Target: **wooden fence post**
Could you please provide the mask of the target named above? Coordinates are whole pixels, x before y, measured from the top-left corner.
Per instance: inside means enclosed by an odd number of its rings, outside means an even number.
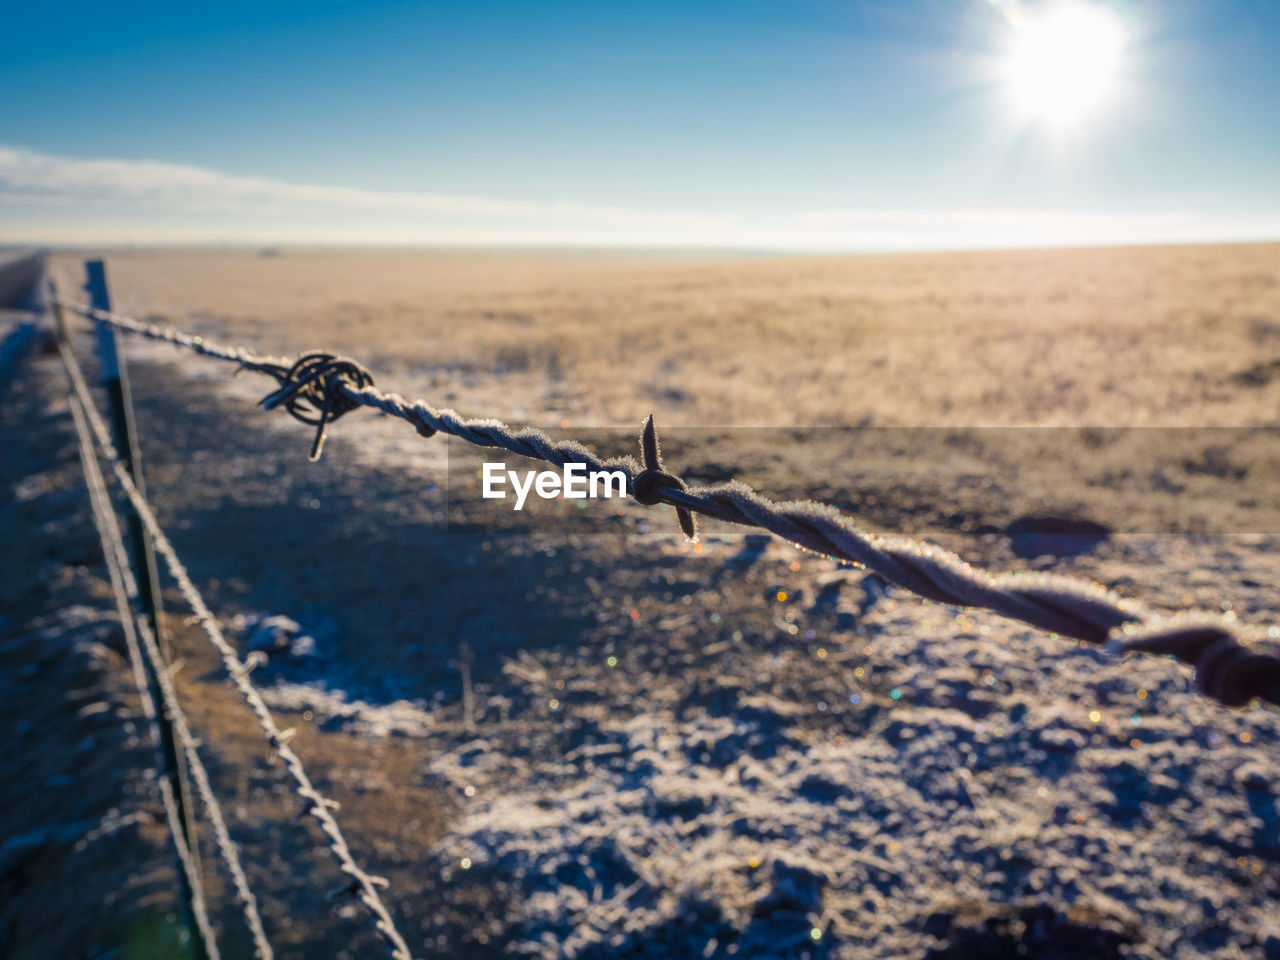
[[[136,440],[133,410],[125,360],[118,348],[115,331],[108,323],[95,322],[101,382],[108,398],[114,442],[119,456],[141,494],[145,492],[140,453]],[[169,660],[169,647],[160,616],[160,591],[153,546],[141,519],[133,508],[126,509],[140,611],[155,635],[165,669]],[[158,719],[162,758],[166,769],[160,772],[168,778],[177,809],[178,820],[198,875],[200,870],[198,838],[192,814],[185,765],[177,749],[175,737],[155,673],[147,670],[153,698],[160,712]],[[91,308],[111,312],[111,305],[104,260],[85,261],[86,288]],[[192,893],[183,870],[177,870],[186,923],[190,933],[195,960],[205,960],[207,952],[191,911]]]

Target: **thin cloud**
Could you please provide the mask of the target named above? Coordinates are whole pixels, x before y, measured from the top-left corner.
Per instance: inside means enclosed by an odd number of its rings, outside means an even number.
[[[808,251],[870,251],[1178,242],[1179,241],[1280,238],[1280,225],[1270,216],[1214,220],[1186,210],[1139,212],[1024,208],[836,208],[816,210],[707,213],[488,198],[435,192],[383,191],[352,187],[295,183],[229,174],[207,168],[152,160],[86,159],[46,154],[20,147],[0,146],[0,241],[67,245],[139,243],[186,244],[472,245],[666,247]]]
[[[51,202],[55,197],[92,202],[126,201],[190,212],[261,213],[286,214],[294,210],[342,209],[516,220],[538,219],[588,224],[638,223],[696,227],[724,226],[724,218],[694,213],[637,210],[620,207],[505,200],[431,192],[380,191],[348,187],[290,183],[263,178],[232,175],[201,167],[150,160],[85,159],[45,154],[22,148],[0,146],[0,186],[7,201],[26,196],[33,202]]]

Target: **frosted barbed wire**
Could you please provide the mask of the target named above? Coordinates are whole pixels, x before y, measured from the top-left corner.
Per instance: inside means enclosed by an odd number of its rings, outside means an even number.
[[[133,675],[153,745],[159,753],[160,738],[157,706],[146,678],[130,600],[136,597],[136,583],[132,579],[119,530],[98,465],[79,399],[72,395],[69,404],[75,426],[91,509],[99,536]],[[182,830],[182,823],[169,780],[159,775],[148,778],[157,784],[176,855],[190,890],[191,912],[209,960],[220,960],[215,934],[209,922],[202,880]],[[181,731],[175,730],[193,769],[203,769],[185,726]],[[206,807],[221,815],[215,798],[201,794]],[[230,852],[235,874],[240,869],[232,848]],[[165,702],[172,718],[178,705]],[[150,629],[138,619],[137,626],[150,636]],[[269,946],[263,960],[271,960]]]
[[[155,636],[145,618],[134,618],[130,604],[138,599],[137,584],[130,567],[121,532],[93,448],[80,397],[72,394],[70,405],[77,431],[90,499],[116,601],[128,652],[146,716],[151,720],[153,737],[158,744],[157,708],[141,662],[143,652],[156,676],[165,710],[184,755],[210,822],[221,858],[231,878],[258,956],[262,960],[272,960],[274,954],[265,932],[257,905],[209,778],[197,748],[197,742],[177,696],[177,692]]]
[[[450,409],[438,410],[423,400],[409,401],[376,388],[364,368],[349,359],[318,353],[305,354],[294,363],[212,343],[167,327],[70,303],[80,315],[132,334],[173,344],[273,377],[280,386],[262,401],[265,409],[283,406],[295,417],[317,427],[311,458],[318,459],[329,422],[360,405],[409,422],[424,436],[444,433],[481,447],[498,448],[559,467],[582,462],[588,470],[622,470],[631,496],[644,506],[662,503],[675,507],[686,538],[696,539],[695,513],[737,525],[764,529],[804,549],[865,568],[926,599],[950,605],[983,608],[1056,634],[1123,652],[1135,651],[1172,655],[1192,665],[1199,691],[1228,706],[1241,706],[1256,698],[1280,705],[1280,657],[1254,652],[1240,641],[1234,621],[1206,615],[1163,616],[1098,585],[1054,574],[1025,572],[996,574],[976,568],[954,553],[921,540],[870,533],[835,508],[810,501],[774,501],[739,481],[691,486],[664,469],[651,416],[642,435],[643,466],[631,457],[601,458],[578,442],[554,440],[535,428],[514,429],[497,419],[467,419]]]
[[[338,805],[318,791],[311,782],[300,759],[288,745],[291,734],[280,730],[261,696],[248,678],[248,669],[225,638],[216,619],[204,602],[145,498],[139,491],[118,456],[105,423],[95,408],[82,374],[65,343],[60,349],[75,394],[100,450],[110,464],[117,481],[153,540],[156,550],[164,559],[198,623],[217,651],[230,678],[245,700],[267,739],[295,782],[295,792],[307,802],[306,810],[317,822],[329,841],[328,846],[338,862],[340,871],[350,877],[350,889],[372,915],[375,929],[394,960],[413,960],[376,888],[388,886],[386,879],[368,874],[355,861],[340,828],[330,811]]]

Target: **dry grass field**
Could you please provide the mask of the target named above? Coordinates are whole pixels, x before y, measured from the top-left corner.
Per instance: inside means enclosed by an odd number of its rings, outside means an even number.
[[[532,520],[460,533],[445,527],[445,441],[360,411],[335,426],[321,463],[307,464],[308,429],[254,405],[271,384],[228,375],[227,366],[126,340],[150,494],[179,551],[235,641],[271,655],[255,675],[321,787],[336,796],[357,856],[391,881],[386,897],[417,956],[790,958],[1238,958],[1280,956],[1280,717],[1270,707],[1228,711],[1197,695],[1181,667],[1164,659],[1116,659],[996,617],[924,603],[861,571],[712,524],[698,546],[680,540],[670,511],[628,506],[608,536],[544,532]],[[805,258],[506,252],[109,251],[115,308],[273,354],[325,346],[366,362],[385,388],[566,437],[595,426],[635,427],[651,411],[666,428],[787,428],[789,448],[736,430],[706,431],[707,447],[673,441],[672,467],[745,475],[768,491],[819,496],[879,527],[927,536],[995,569],[1048,569],[1107,584],[1160,610],[1230,610],[1272,644],[1280,621],[1276,455],[1243,429],[1147,463],[1129,446],[1102,463],[1034,471],[1028,454],[992,484],[968,454],[919,456],[909,445],[862,450],[837,430],[815,451],[807,427],[1280,427],[1280,244],[1239,246]],[[172,910],[170,865],[142,773],[146,765],[82,489],[56,360],[31,360],[0,413],[9,556],[0,581],[7,662],[63,663],[66,703],[48,693],[49,672],[12,670],[5,700],[22,748],[7,761],[0,802],[19,810],[32,782],[44,785],[23,837],[47,822],[115,824],[85,849],[55,837],[0,851],[0,950],[16,957],[143,957]],[[357,905],[323,898],[339,879],[173,592],[166,594],[182,690],[281,958],[378,956]],[[1085,545],[1018,542],[1011,521],[1049,509],[1102,525]],[[245,955],[246,940],[209,846],[205,865],[227,956]],[[1217,506],[1179,536],[1159,532],[1190,496]],[[61,252],[52,265],[65,294],[80,283],[80,254]],[[85,909],[67,888],[112,891],[107,905]],[[464,704],[461,664],[470,660],[475,702]],[[88,336],[74,345],[92,372]]]
[[[625,255],[286,251],[271,257],[243,251],[113,251],[110,266],[117,307],[205,330],[270,353],[324,345],[386,370],[390,362],[478,377],[457,402],[476,415],[510,416],[497,385],[506,385],[531,408],[553,391],[593,423],[632,424],[652,408],[670,426],[977,425],[1273,425],[1280,407],[1280,371],[1264,365],[1280,354],[1280,246],[1276,245],[808,258],[716,258]],[[68,287],[79,281],[78,259],[65,256],[57,265]]]

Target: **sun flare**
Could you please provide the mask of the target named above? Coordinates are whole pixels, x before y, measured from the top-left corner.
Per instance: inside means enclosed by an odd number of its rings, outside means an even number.
[[[1055,127],[1069,126],[1094,113],[1114,95],[1127,39],[1124,25],[1107,8],[1079,3],[1064,3],[1038,15],[1030,15],[1017,21],[1006,63],[1006,79],[1018,109],[1024,116]]]

